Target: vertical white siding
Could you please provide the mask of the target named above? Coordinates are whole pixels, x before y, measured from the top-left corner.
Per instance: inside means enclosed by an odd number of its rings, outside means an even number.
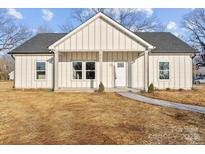
[[[149,83],[153,83],[156,88],[161,89],[169,88],[174,89],[180,89],[178,88],[187,89],[191,89],[192,87],[192,60],[190,56],[191,55],[186,54],[170,55],[172,54],[156,55],[153,54],[149,56]],[[162,61],[166,61],[170,63],[170,79],[168,80],[159,80],[159,62]]]
[[[59,61],[59,65],[58,74],[59,78],[58,79],[58,87],[61,88],[89,88],[93,85],[95,88],[98,81],[98,53],[92,52],[79,52],[77,53],[73,52],[71,53],[67,53],[61,54]],[[96,61],[96,79],[91,81],[92,80],[86,80],[85,77],[85,70],[82,75],[83,79],[81,80],[76,80],[72,78],[73,69],[72,68],[72,62],[75,61]],[[85,65],[83,65],[83,69],[85,69]]]
[[[83,27],[78,31],[68,38],[60,43],[56,48],[62,51],[75,51],[79,52],[81,50],[92,51],[101,50],[108,51],[106,50],[121,51],[144,51],[145,47],[138,42],[121,31],[112,25],[100,18],[98,18],[89,24]]]
[[[15,88],[47,88],[51,89],[53,84],[53,68],[52,59],[53,57],[49,55],[48,56],[44,55],[15,55]],[[35,77],[36,74],[35,69],[35,62],[41,60],[46,61],[46,80],[36,80]]]
[[[92,84],[93,86],[94,84],[94,88],[97,88],[100,82],[99,77],[100,73],[99,72],[99,68],[98,53],[96,52],[80,52],[78,53],[66,53],[62,54],[62,58],[60,58],[59,65],[59,88],[90,88]],[[135,88],[143,88],[143,84],[144,80],[143,75],[144,77],[143,66],[143,57],[138,57],[138,53],[134,52],[105,52],[103,55],[103,62],[102,67],[103,71],[102,76],[102,81],[105,87],[107,88],[111,88],[115,87],[115,70],[114,66],[116,61],[123,61],[127,62],[126,65],[126,70],[127,86]],[[72,61],[95,61],[96,63],[96,79],[92,81],[88,80],[85,79],[85,72],[83,72],[83,79],[81,80],[73,80],[72,77]],[[128,71],[128,65],[130,65],[129,67],[130,71]],[[131,81],[133,82],[128,82]]]
[[[140,56],[136,59],[135,59],[134,63],[132,65],[132,75],[131,79],[132,83],[132,88],[143,89],[144,89],[144,56]]]
[[[153,83],[156,88],[163,89],[167,88],[176,89],[188,89],[192,88],[192,60],[190,55],[186,54],[170,55],[166,54],[162,55],[152,54],[149,57],[149,83]],[[99,67],[98,56],[99,56],[97,52],[74,52],[70,53],[61,53],[59,58],[58,81],[58,88],[90,88],[92,84],[96,89],[99,84],[99,74],[100,76]],[[53,71],[52,56],[48,55],[30,55],[26,56],[22,55],[15,55],[15,88],[53,88]],[[102,82],[106,88],[111,88],[115,87],[115,70],[114,66],[116,61],[126,61],[126,86],[140,89],[144,89],[144,56],[140,55],[136,52],[104,52],[103,57],[103,66]],[[96,79],[92,81],[85,79],[85,72],[83,72],[83,80],[72,80],[72,61],[96,61]],[[46,80],[35,80],[35,62],[41,60],[46,60]],[[170,62],[170,79],[166,81],[159,80],[159,61],[166,61]]]

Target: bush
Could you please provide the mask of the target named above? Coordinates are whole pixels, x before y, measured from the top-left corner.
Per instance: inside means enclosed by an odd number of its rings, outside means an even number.
[[[170,91],[171,89],[170,88],[166,88],[166,91]]]
[[[104,86],[102,82],[100,82],[98,92],[104,92]]]
[[[148,93],[154,93],[154,87],[153,83],[151,83],[148,88]]]

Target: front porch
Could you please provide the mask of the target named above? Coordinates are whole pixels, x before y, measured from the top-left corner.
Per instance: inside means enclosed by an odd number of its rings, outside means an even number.
[[[121,51],[116,51],[108,52],[110,51],[80,52],[73,52],[59,51],[55,52],[54,77],[54,87],[55,91],[95,91],[101,81],[104,85],[106,91],[126,91],[135,89],[139,89],[144,90],[147,86],[147,74],[145,70],[147,66],[147,52]],[[88,69],[89,65],[93,63],[92,70]],[[122,63],[123,65],[124,71],[117,66],[121,67]],[[93,73],[90,79],[89,74]],[[117,88],[121,86],[123,88]]]

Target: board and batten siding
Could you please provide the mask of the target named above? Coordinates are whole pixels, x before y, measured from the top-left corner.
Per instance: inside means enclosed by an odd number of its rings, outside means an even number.
[[[164,89],[168,88],[173,89],[191,89],[192,87],[192,59],[190,55],[191,54],[151,54],[149,57],[149,84],[152,83],[153,83],[156,88],[160,89]],[[159,62],[169,62],[170,72],[170,79],[168,80],[160,80],[159,77]]]
[[[85,53],[79,52],[70,52],[66,53],[61,53],[59,57],[58,70],[58,88],[95,88],[99,78],[99,71],[98,66],[99,68],[98,57],[99,57],[97,52],[83,52]],[[94,80],[86,80],[85,77],[85,71],[82,72],[82,79],[73,79],[73,71],[72,62],[75,61],[83,62],[88,61],[95,61],[96,63],[96,79]],[[81,70],[85,70],[85,66],[83,64],[83,69]]]
[[[69,37],[63,40],[54,48],[58,50],[59,51],[97,51],[101,50],[106,51],[144,51],[145,47],[141,44],[123,32],[101,18],[97,18],[97,19],[87,25],[86,25]]]
[[[99,69],[100,71],[99,58],[98,52],[63,52],[65,53],[61,53],[59,60],[58,71],[58,88],[89,88],[94,87],[92,88],[97,88],[100,82],[100,77],[99,79],[100,74]],[[143,89],[144,83],[144,59],[142,55],[141,58],[137,52],[105,52],[104,54],[103,52],[102,75],[102,81],[106,89],[107,88],[114,88],[115,86],[115,62],[120,61],[125,61],[126,63],[126,86],[136,88]],[[81,80],[73,80],[72,77],[72,61],[95,61],[96,63],[96,79],[94,80],[86,80],[85,77],[85,72],[83,72],[83,79]]]
[[[52,89],[53,87],[53,56],[51,55],[15,55],[15,88],[45,88]],[[36,80],[36,70],[35,65],[36,67],[36,61],[45,61],[46,63],[46,79],[44,80]]]

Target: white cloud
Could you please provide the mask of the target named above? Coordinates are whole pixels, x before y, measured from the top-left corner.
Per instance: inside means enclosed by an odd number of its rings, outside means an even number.
[[[15,9],[11,8],[10,8],[8,9],[7,10],[7,14],[16,18],[17,19],[22,19],[23,17],[23,16],[20,12]]]
[[[177,26],[175,22],[171,21],[167,24],[167,29],[171,30],[176,29],[177,29]]]
[[[43,12],[42,18],[47,21],[53,20],[52,19],[54,15],[50,10],[46,9],[42,9],[42,14]]]
[[[145,13],[147,17],[151,17],[152,16],[154,12],[153,9],[149,8],[140,8],[136,9],[137,12],[141,12]]]

